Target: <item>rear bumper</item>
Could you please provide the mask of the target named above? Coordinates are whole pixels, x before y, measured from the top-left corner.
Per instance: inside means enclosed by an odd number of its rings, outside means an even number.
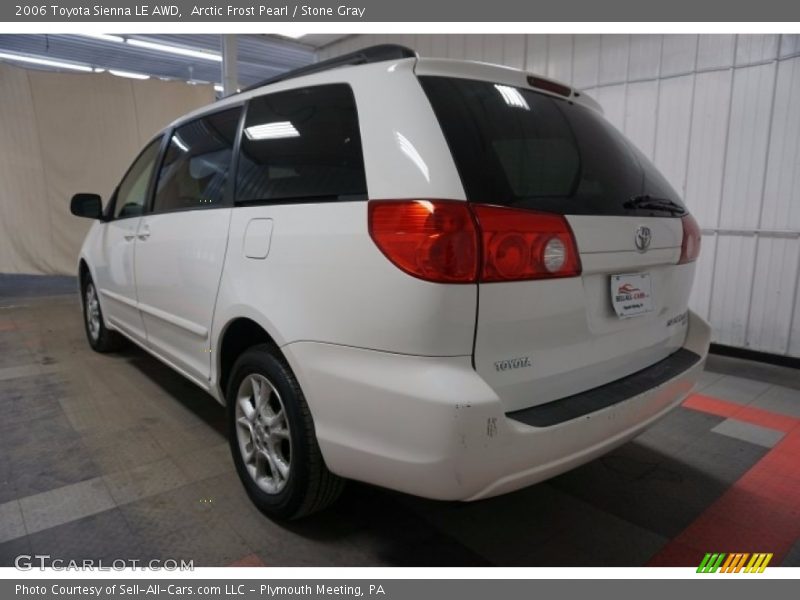
[[[701,356],[683,347],[661,361],[628,376],[598,387],[554,401],[507,413],[507,416],[521,423],[535,427],[548,427],[583,417],[602,409],[607,408],[649,391],[678,377],[702,361]]]
[[[688,395],[702,370],[710,339],[710,328],[700,317],[690,312],[684,350],[699,357],[683,369],[674,370],[639,393],[548,426],[536,427],[506,415],[501,400],[473,369],[469,357],[432,358],[409,356],[310,342],[293,343],[283,348],[303,387],[313,415],[320,447],[329,469],[338,475],[429,498],[448,500],[475,500],[509,492],[554,476],[593,459],[630,440],[675,407]]]

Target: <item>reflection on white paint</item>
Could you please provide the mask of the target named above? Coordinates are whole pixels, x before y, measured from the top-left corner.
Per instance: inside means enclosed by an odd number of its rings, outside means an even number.
[[[430,181],[430,172],[427,165],[415,147],[404,135],[399,132],[395,131],[395,136],[397,140],[400,150],[410,159],[423,175],[428,182]]]

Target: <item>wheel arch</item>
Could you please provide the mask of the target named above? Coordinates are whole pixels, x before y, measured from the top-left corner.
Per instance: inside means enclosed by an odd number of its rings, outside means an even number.
[[[248,349],[259,344],[266,344],[288,363],[275,338],[263,325],[250,317],[240,316],[229,319],[220,332],[217,344],[217,358],[216,362],[217,372],[217,383],[221,402],[226,403],[225,395],[232,370],[237,358]]]
[[[104,301],[100,294],[97,279],[93,270],[85,256],[81,255],[78,264],[78,273],[77,282],[79,298],[82,306],[84,301],[84,284],[90,279],[94,283],[97,293],[98,301],[100,304],[102,311],[103,309]],[[102,313],[105,319],[105,312]]]
[[[91,271],[85,258],[81,257],[79,260],[78,269],[78,283],[81,289],[85,281],[87,276],[91,277]]]

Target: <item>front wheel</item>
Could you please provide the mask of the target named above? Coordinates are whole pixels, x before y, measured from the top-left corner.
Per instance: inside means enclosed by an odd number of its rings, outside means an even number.
[[[88,341],[93,350],[102,353],[110,352],[118,349],[121,345],[121,338],[117,332],[111,331],[106,328],[99,300],[99,295],[91,277],[87,275],[82,288],[82,302],[85,330]]]
[[[337,499],[343,488],[344,480],[329,472],[323,461],[317,441],[310,412],[297,380],[282,358],[276,355],[270,346],[260,345],[247,350],[235,363],[228,386],[227,393],[231,451],[238,474],[250,498],[261,511],[276,518],[295,519],[323,509]]]

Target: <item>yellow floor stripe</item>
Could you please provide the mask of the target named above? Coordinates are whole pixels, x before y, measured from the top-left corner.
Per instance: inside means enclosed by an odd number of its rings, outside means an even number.
[[[761,564],[765,556],[763,553],[758,553],[754,555],[755,561],[749,568],[747,571],[751,573],[757,572],[757,570]]]
[[[758,572],[762,574],[773,557],[773,553],[768,553]]]

